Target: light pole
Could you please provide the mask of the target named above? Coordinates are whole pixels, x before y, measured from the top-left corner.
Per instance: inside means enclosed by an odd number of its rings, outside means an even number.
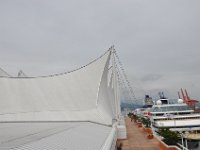
[[[182,150],[184,150],[184,145],[183,138],[183,134],[180,130],[179,132],[181,136],[182,144]]]
[[[187,139],[189,135],[189,132],[187,130],[185,133],[185,142],[187,150],[188,148],[188,144]]]

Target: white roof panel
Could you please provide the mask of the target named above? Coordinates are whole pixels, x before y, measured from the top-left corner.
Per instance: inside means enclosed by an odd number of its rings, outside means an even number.
[[[28,123],[0,123],[0,150],[8,150],[12,149],[19,150],[62,150],[100,150],[104,144],[108,137],[112,129],[112,127],[105,126],[97,124],[86,122],[80,122],[72,123],[74,122],[66,123],[62,122],[58,123],[54,122],[50,123]]]

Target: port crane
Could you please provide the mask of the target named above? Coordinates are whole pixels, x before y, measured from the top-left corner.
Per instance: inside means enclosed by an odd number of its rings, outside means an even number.
[[[195,103],[199,102],[200,101],[193,99],[190,98],[186,89],[183,91],[182,87],[181,89],[182,99],[180,94],[179,90],[178,92],[178,96],[180,100],[181,98],[183,101],[185,103],[190,106],[190,107],[195,108]],[[185,95],[184,93],[185,90]]]

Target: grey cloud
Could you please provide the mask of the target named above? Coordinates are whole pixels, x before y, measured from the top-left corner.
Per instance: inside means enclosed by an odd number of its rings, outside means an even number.
[[[88,0],[82,1],[48,0],[22,0],[14,1],[0,0],[0,67],[12,74],[16,74],[21,69],[29,75],[43,75],[60,72],[68,71],[86,64],[96,58],[109,48],[113,43],[118,53],[138,96],[151,89],[167,89],[172,97],[181,86],[185,86],[196,97],[200,99],[198,91],[200,88],[199,78],[200,70],[198,67],[200,64],[200,29],[199,10],[200,0],[170,0],[166,1],[154,0],[149,1],[133,0]]]
[[[158,80],[162,78],[162,75],[156,74],[148,74],[141,78],[142,81],[154,81]]]

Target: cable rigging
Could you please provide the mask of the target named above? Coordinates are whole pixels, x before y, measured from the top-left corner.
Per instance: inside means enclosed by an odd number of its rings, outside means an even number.
[[[114,53],[113,57],[117,58],[113,60],[116,60],[115,63],[116,70],[118,79],[119,79],[119,83],[121,86],[122,89],[123,87],[127,90],[126,91],[128,91],[128,98],[130,98],[130,100],[134,101],[137,105],[138,103],[138,101],[136,97],[132,87],[131,86],[130,81],[129,81],[127,76],[125,72],[125,70],[122,63],[121,62],[117,53],[115,49],[113,47],[113,53]],[[125,91],[121,90],[124,92],[125,92]]]

